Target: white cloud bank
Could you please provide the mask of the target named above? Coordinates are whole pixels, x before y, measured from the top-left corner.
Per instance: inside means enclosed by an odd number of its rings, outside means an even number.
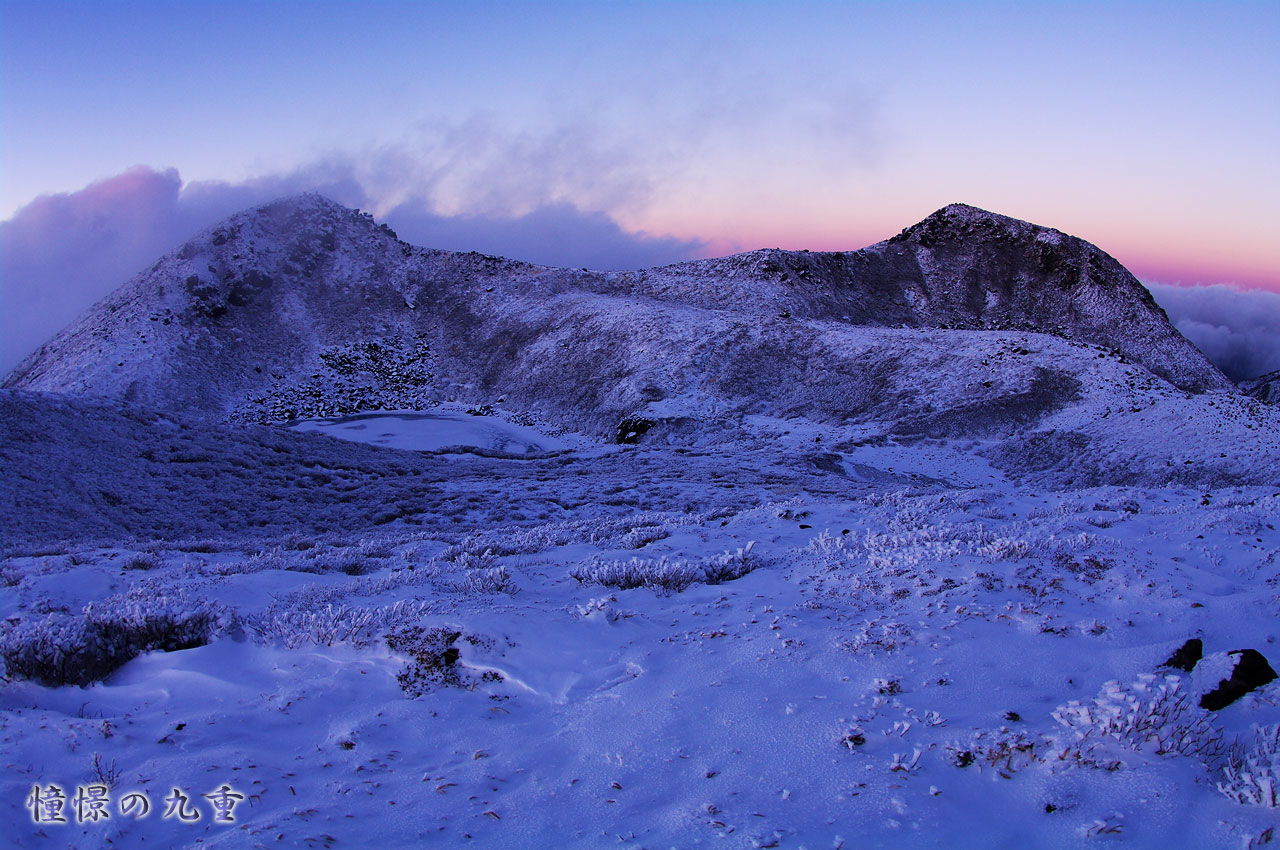
[[[1200,348],[1211,361],[1233,380],[1240,381],[1280,369],[1280,293],[1263,290],[1241,290],[1222,284],[1187,286],[1145,283],[1178,330]]]

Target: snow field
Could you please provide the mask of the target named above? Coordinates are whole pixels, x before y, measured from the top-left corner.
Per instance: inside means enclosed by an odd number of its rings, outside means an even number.
[[[884,492],[840,500],[801,496],[727,514],[641,518],[634,527],[515,529],[449,545],[412,535],[368,548],[381,568],[359,576],[303,573],[270,565],[241,573],[224,553],[192,553],[145,572],[119,569],[127,552],[87,552],[74,587],[58,581],[60,558],[33,559],[4,613],[21,618],[38,602],[71,609],[130,584],[181,586],[238,611],[246,625],[199,648],[141,655],[103,682],[81,689],[12,681],[3,689],[3,742],[12,765],[1,794],[19,846],[106,840],[116,845],[456,846],[471,840],[478,846],[795,847],[1091,847],[1100,839],[1130,846],[1239,847],[1275,826],[1275,809],[1238,802],[1216,786],[1229,780],[1226,749],[1280,719],[1275,683],[1219,712],[1185,711],[1221,754],[1161,752],[1156,742],[1106,736],[1085,758],[1060,756],[1079,742],[1070,703],[1101,709],[1154,674],[1151,687],[1173,687],[1158,667],[1187,636],[1203,636],[1207,654],[1252,646],[1275,660],[1277,495],[1259,490],[1104,489],[1035,495],[988,487]],[[87,782],[95,754],[120,773],[120,788],[144,788],[157,800],[175,783],[196,792],[225,781],[253,797],[232,828],[157,819],[36,828],[20,805],[32,782]],[[623,589],[574,579],[574,568],[601,562],[703,561],[750,545],[757,568],[726,583]],[[416,657],[389,651],[382,635],[414,625],[456,636],[445,650],[418,652],[440,675],[411,699],[398,680]],[[252,624],[270,606],[277,631],[255,631]],[[344,613],[360,628],[341,634],[330,628]],[[506,581],[473,580],[501,568]]]

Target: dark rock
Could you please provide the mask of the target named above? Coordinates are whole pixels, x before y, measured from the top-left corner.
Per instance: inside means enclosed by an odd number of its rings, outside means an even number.
[[[1162,666],[1174,668],[1187,672],[1192,671],[1203,656],[1203,641],[1198,638],[1193,638],[1186,641]]]
[[[1236,657],[1236,663],[1230,677],[1221,681],[1214,690],[1204,694],[1200,701],[1201,707],[1210,710],[1218,710],[1231,704],[1246,694],[1276,679],[1277,675],[1263,655],[1254,649],[1231,651],[1229,655]]]
[[[636,444],[644,434],[648,432],[656,423],[651,420],[643,418],[628,418],[621,421],[617,428],[615,441],[619,444]]]

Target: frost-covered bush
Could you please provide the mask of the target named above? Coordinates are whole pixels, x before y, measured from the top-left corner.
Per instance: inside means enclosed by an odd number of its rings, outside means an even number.
[[[1195,757],[1208,761],[1220,757],[1224,750],[1221,734],[1210,716],[1182,686],[1179,676],[1143,674],[1134,682],[1126,685],[1116,681],[1106,682],[1101,692],[1089,705],[1073,700],[1051,714],[1070,734],[1058,758],[1087,764],[1094,762],[1100,747],[1117,745],[1128,750],[1148,750],[1158,755],[1177,755]]]
[[[723,518],[733,513],[725,508],[705,513],[647,511],[620,517],[599,517],[550,523],[529,528],[507,528],[475,534],[445,549],[439,556],[440,561],[453,562],[463,553],[480,556],[489,551],[495,558],[509,555],[538,553],[551,548],[577,543],[588,543],[604,548],[636,549],[656,540],[666,538],[676,529]]]
[[[388,648],[397,653],[408,656],[408,664],[396,675],[401,688],[410,698],[416,698],[438,687],[457,687],[473,689],[482,681],[498,682],[503,676],[490,670],[479,675],[459,663],[461,655],[459,640],[488,650],[494,646],[492,640],[451,627],[432,627],[412,626],[399,628],[387,633],[385,637]]]
[[[654,525],[647,525],[635,528],[624,534],[619,542],[621,548],[632,549],[640,549],[652,542],[669,537],[670,531],[666,528]]]
[[[701,563],[703,574],[702,580],[707,584],[715,585],[738,579],[755,569],[759,566],[759,559],[753,555],[754,541],[750,541],[746,546],[703,559]]]
[[[516,585],[510,572],[503,566],[468,570],[465,578],[456,584],[458,590],[466,593],[477,594],[487,594],[502,593],[513,595],[517,593],[519,589]]]
[[[1029,733],[1004,727],[996,731],[978,731],[967,741],[947,746],[952,763],[958,767],[992,767],[1007,779],[1015,772],[1038,762],[1115,771],[1124,763],[1116,757],[1126,751],[1142,751],[1161,756],[1193,757],[1209,767],[1219,762],[1225,751],[1220,732],[1210,717],[1183,688],[1180,677],[1144,674],[1131,684],[1108,682],[1090,705],[1073,700],[1051,714],[1064,729],[1064,735]],[[1229,781],[1218,786],[1223,793],[1245,802],[1266,798],[1267,791],[1276,787],[1277,726],[1260,732],[1253,752],[1232,757],[1225,774]]]
[[[478,553],[463,550],[454,552],[448,555],[442,554],[441,560],[452,563],[458,567],[469,572],[478,572],[496,568],[497,556],[490,548]]]
[[[380,565],[365,550],[364,546],[335,546],[322,548],[318,547],[314,548],[307,553],[307,559],[297,562],[287,569],[317,573],[340,572],[354,576],[364,575],[376,570]]]
[[[1031,553],[1031,544],[1023,539],[1007,537],[995,537],[977,548],[977,554],[985,559],[994,563],[1008,561],[1024,559]]]
[[[321,608],[295,602],[274,603],[266,609],[246,618],[244,625],[260,642],[278,642],[291,649],[306,645],[331,646],[337,644],[364,646],[372,644],[389,628],[417,620],[434,611],[435,603],[429,600],[400,600],[386,606],[354,607],[343,604],[328,604]]]
[[[275,598],[271,609],[282,611],[297,609],[306,610],[317,610],[327,605],[333,605],[357,597],[373,597],[407,587],[424,585],[432,582],[438,577],[438,571],[433,563],[414,569],[407,568],[374,575],[357,577],[335,584],[312,584]],[[264,612],[254,617],[264,616]]]
[[[597,584],[624,589],[647,587],[670,593],[678,593],[697,583],[717,584],[739,578],[759,566],[758,559],[752,555],[754,540],[745,547],[692,562],[685,560],[672,560],[664,556],[657,559],[632,558],[626,561],[593,560],[574,568],[569,574],[581,584]]]
[[[124,559],[121,564],[121,568],[125,570],[135,570],[148,571],[156,569],[162,566],[162,560],[157,554],[150,552],[139,552]]]
[[[626,561],[593,561],[574,568],[569,574],[581,584],[597,584],[624,589],[647,587],[675,593],[679,593],[700,580],[703,575],[696,565],[683,560],[673,561],[664,556],[657,559],[632,558]]]
[[[1242,804],[1273,808],[1280,808],[1280,725],[1256,728],[1252,746],[1232,753],[1223,769],[1226,781],[1217,783],[1218,790],[1231,799]]]
[[[810,554],[838,556],[846,553],[848,544],[848,538],[844,536],[834,536],[828,530],[824,530],[808,542],[806,549]]]
[[[193,599],[179,591],[165,592],[141,584],[124,593],[87,606],[79,613],[54,613],[36,621],[26,620],[0,637],[0,656],[4,661],[7,675],[32,679],[51,686],[70,684],[83,685],[103,678],[136,656],[153,650],[174,651],[202,645],[233,624],[235,616],[226,608],[210,601]]]
[[[1046,742],[1043,738],[1007,728],[1002,728],[995,732],[977,731],[966,742],[947,745],[947,751],[951,762],[955,767],[965,768],[975,764],[980,769],[992,768],[1005,778],[1009,778],[1016,772],[1042,760]]]

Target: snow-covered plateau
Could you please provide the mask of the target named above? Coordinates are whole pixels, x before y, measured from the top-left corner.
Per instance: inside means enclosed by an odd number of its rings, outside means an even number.
[[[954,204],[878,246],[841,254],[765,251],[638,272],[597,273],[414,248],[361,214],[307,195],[237,215],[158,261],[28,358],[0,389],[0,660],[3,844],[14,847],[941,848],[1261,848],[1280,830],[1280,490],[1280,408],[1238,390],[1178,333],[1130,274],[1094,246],[1052,230]]]

